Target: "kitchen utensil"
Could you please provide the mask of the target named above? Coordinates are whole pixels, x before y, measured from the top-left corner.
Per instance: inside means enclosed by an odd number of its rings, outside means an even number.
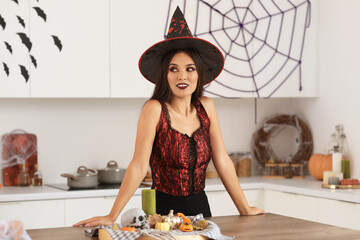
[[[66,174],[68,173],[61,174],[62,177],[66,177],[67,179],[67,183],[70,188],[95,188],[98,184],[98,176],[96,171],[91,169],[89,169],[84,166],[80,166],[79,168],[78,166],[77,173],[75,174]]]
[[[118,167],[118,165],[116,161],[112,160],[107,163],[107,167],[104,169],[102,169],[98,170],[98,179],[99,183],[108,184],[119,184],[122,182],[126,169],[125,169]]]
[[[9,133],[2,135],[2,158],[3,182],[5,186],[18,186],[18,176],[23,168],[23,164],[25,164],[25,168],[27,169],[30,179],[33,177],[35,171],[35,166],[37,163],[37,139],[36,135],[28,133],[23,130],[17,129]]]

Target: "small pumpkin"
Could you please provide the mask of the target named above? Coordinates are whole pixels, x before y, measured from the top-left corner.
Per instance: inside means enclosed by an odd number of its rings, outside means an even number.
[[[170,230],[170,226],[168,222],[158,222],[157,224],[156,222],[155,229],[163,231],[168,231]]]
[[[193,226],[191,220],[187,218],[184,214],[180,213],[177,213],[177,215],[183,219],[183,224],[180,225],[180,231],[186,232],[190,232],[193,231]]]
[[[120,229],[123,231],[134,232],[136,232],[136,229],[133,227],[124,227]]]
[[[313,154],[310,158],[308,165],[308,168],[310,173],[314,178],[318,180],[322,180],[323,178],[323,172],[326,171],[332,171],[332,155],[330,154],[326,155],[322,154]]]
[[[189,232],[193,231],[193,225],[191,223],[187,222],[183,224],[180,226],[180,231],[185,232]]]

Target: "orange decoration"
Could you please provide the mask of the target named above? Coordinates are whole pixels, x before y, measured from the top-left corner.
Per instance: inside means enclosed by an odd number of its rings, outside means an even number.
[[[332,155],[330,154],[327,155],[323,154],[313,154],[310,158],[308,165],[309,171],[312,176],[316,179],[318,180],[322,180],[323,178],[323,172],[326,171],[332,171]]]
[[[187,218],[184,214],[180,213],[177,213],[177,216],[181,217],[183,220],[183,224],[180,225],[180,231],[185,232],[189,232],[193,231],[193,226],[191,220]]]
[[[120,229],[123,231],[136,232],[136,229],[133,227],[124,227]]]

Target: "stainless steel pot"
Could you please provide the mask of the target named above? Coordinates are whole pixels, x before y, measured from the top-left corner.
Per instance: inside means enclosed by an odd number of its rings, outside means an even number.
[[[107,163],[107,167],[104,169],[98,170],[98,179],[99,183],[108,184],[119,184],[122,182],[126,169],[121,168],[119,167],[118,166],[117,162],[113,160],[112,160]]]
[[[89,169],[84,166],[80,166],[79,168],[78,166],[77,173],[75,174],[66,174],[68,173],[61,174],[62,177],[66,177],[67,179],[67,183],[70,188],[93,188],[97,186],[98,184],[98,176],[96,171],[91,169]]]

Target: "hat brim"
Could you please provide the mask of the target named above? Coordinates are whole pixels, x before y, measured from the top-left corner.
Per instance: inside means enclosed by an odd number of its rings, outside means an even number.
[[[215,79],[221,72],[224,66],[224,58],[220,50],[216,46],[209,42],[205,40],[199,38],[191,37],[179,37],[164,40],[155,44],[146,50],[141,57],[139,61],[139,68],[142,75],[148,80],[153,83],[157,83],[156,82],[162,59],[168,52],[178,49],[187,49],[189,48],[197,50],[203,62],[205,70],[205,74],[204,85],[209,83]]]

